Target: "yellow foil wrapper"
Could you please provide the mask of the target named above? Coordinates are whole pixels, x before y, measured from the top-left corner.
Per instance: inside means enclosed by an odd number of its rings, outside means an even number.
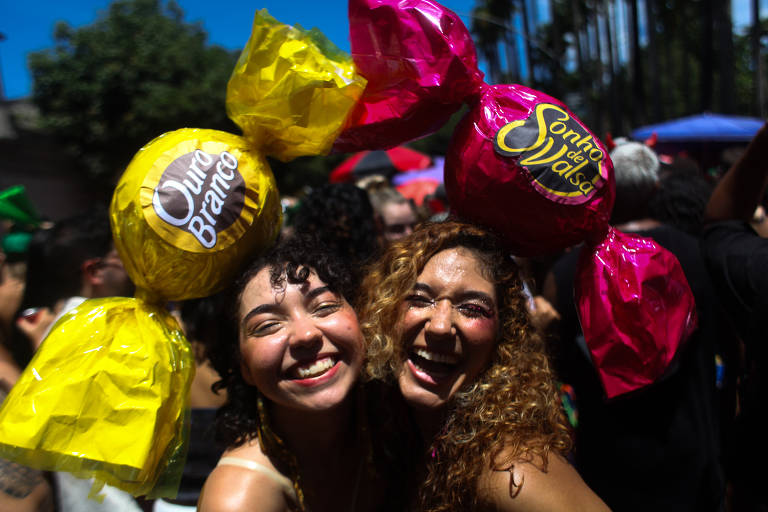
[[[256,13],[250,38],[239,59],[228,84],[226,105],[228,115],[243,131],[248,140],[269,155],[285,161],[301,156],[327,154],[342,128],[345,119],[363,92],[367,81],[354,71],[352,60],[347,54],[338,49],[317,30],[308,31],[280,23],[270,16],[265,9]]]
[[[190,348],[176,321],[166,310],[132,298],[106,298],[86,301],[63,317],[43,343],[0,409],[0,457],[43,470],[67,471],[84,478],[96,478],[95,490],[104,482],[136,495],[175,496],[184,456],[185,411],[194,364]]]
[[[159,136],[136,153],[117,186],[111,203],[110,216],[115,244],[128,273],[137,287],[165,300],[179,300],[207,296],[225,286],[234,276],[245,258],[273,243],[280,229],[281,209],[274,177],[264,157],[246,144],[243,138],[220,131],[199,129],[181,129]]]

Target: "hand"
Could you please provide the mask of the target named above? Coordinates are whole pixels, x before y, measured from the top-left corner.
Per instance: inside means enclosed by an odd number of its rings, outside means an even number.
[[[17,326],[27,337],[34,351],[38,349],[44,338],[44,336],[56,317],[49,308],[41,308],[32,311],[26,310],[17,320]]]
[[[536,328],[542,332],[546,332],[553,324],[561,319],[561,317],[559,313],[550,302],[541,295],[534,296],[534,305],[531,309],[532,322]]]

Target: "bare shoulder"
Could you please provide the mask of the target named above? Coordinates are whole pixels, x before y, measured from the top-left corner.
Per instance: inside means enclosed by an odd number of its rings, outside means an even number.
[[[572,512],[602,512],[610,510],[603,502],[586,484],[575,469],[561,456],[553,453],[549,455],[546,471],[542,471],[541,461],[528,462],[522,461],[513,464],[506,470],[487,470],[481,475],[478,485],[478,493],[481,500],[493,505],[496,510],[507,512],[567,511]]]
[[[240,465],[217,465],[208,477],[201,492],[198,504],[198,512],[237,512],[245,510],[257,510],[267,512],[284,512],[291,510],[289,501],[285,494],[283,485],[267,472],[254,470]],[[221,457],[235,458],[241,461],[248,461],[279,474],[267,457],[262,454],[257,445],[246,445],[227,452]]]

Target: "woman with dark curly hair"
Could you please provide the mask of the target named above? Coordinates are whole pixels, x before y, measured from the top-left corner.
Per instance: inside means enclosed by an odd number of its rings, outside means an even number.
[[[480,228],[456,221],[423,225],[407,238],[391,245],[364,280],[359,312],[367,347],[367,376],[396,383],[422,441],[415,466],[423,469],[411,476],[417,490],[411,491],[415,509],[426,511],[485,510],[540,510],[597,511],[608,510],[564,458],[570,447],[570,438],[543,344],[531,325],[519,271],[496,237]]]
[[[236,336],[222,337],[216,345],[209,347],[208,355],[222,379],[216,386],[227,391],[227,402],[219,411],[216,422],[218,440],[229,446],[206,482],[199,501],[199,510],[206,512],[254,510],[266,511],[309,510],[358,511],[373,510],[383,491],[373,485],[370,452],[357,383],[363,360],[363,342],[356,315],[346,298],[352,296],[352,280],[346,266],[333,255],[326,253],[316,241],[297,235],[278,246],[252,264],[236,285]]]

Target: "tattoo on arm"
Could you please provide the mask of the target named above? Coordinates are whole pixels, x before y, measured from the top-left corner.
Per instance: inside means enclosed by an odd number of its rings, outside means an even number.
[[[43,475],[41,471],[23,466],[0,458],[0,491],[14,498],[25,498],[32,492],[35,487],[43,482]]]

